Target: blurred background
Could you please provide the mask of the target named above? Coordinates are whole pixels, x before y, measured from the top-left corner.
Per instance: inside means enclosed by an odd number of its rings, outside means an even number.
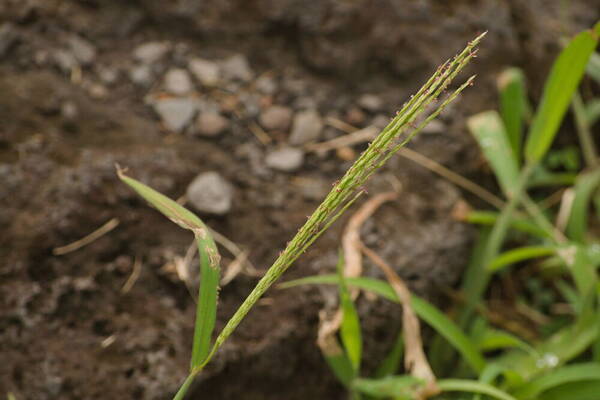
[[[489,30],[477,58],[463,75],[478,74],[475,84],[411,144],[410,148],[495,191],[495,183],[465,125],[465,117],[497,106],[496,77],[508,65],[524,68],[531,98],[538,100],[550,64],[560,50],[560,39],[590,27],[600,18],[599,0],[208,0],[137,1],[83,0],[0,0],[0,397],[11,391],[17,399],[167,399],[174,394],[188,367],[195,310],[196,262],[187,254],[193,237],[152,210],[116,178],[115,163],[129,169],[129,174],[173,198],[179,198],[217,232],[227,276],[221,290],[217,329],[226,321],[295,232],[367,143],[329,149],[314,145],[358,130],[383,128],[395,112],[438,66],[482,31]],[[319,310],[335,301],[335,289],[305,288],[293,292],[273,289],[249,315],[196,385],[190,399],[341,399],[346,397],[315,346]],[[361,230],[365,243],[387,259],[418,293],[439,304],[446,288],[455,286],[468,260],[475,230],[455,217],[457,207],[482,202],[415,163],[398,155],[369,184],[370,193],[398,188],[400,200],[384,206]],[[367,299],[357,304],[364,320],[367,371],[393,341],[401,321],[396,308],[379,300]],[[343,220],[326,233],[285,277],[298,277],[334,270]],[[570,141],[568,127],[558,140]]]

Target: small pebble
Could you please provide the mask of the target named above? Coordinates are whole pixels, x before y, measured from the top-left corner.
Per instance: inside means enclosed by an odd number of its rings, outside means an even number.
[[[383,100],[379,97],[375,95],[371,94],[363,94],[358,100],[358,104],[363,108],[371,112],[375,112],[381,109],[383,105]]]
[[[274,94],[277,90],[277,83],[273,77],[267,75],[263,75],[256,80],[255,85],[257,90],[264,94]]]
[[[96,57],[96,49],[90,42],[83,38],[74,35],[69,38],[68,41],[69,46],[72,53],[79,63],[84,66],[92,64]]]
[[[175,132],[181,132],[192,120],[196,111],[196,104],[192,98],[166,98],[157,100],[152,104],[153,108],[160,118],[166,129]]]
[[[168,71],[165,76],[164,81],[165,90],[173,94],[178,95],[184,95],[190,93],[193,89],[193,84],[189,75],[187,71],[183,69],[179,68],[173,68]]]
[[[167,54],[170,49],[170,45],[166,42],[149,42],[138,46],[134,49],[133,53],[134,59],[144,64],[151,64],[155,63],[159,61]]]
[[[16,44],[19,37],[19,34],[14,25],[7,22],[0,25],[0,59],[4,56],[8,54],[12,47]]]
[[[284,147],[268,153],[265,159],[265,163],[269,168],[286,172],[291,172],[299,169],[302,165],[304,161],[304,152],[299,149],[291,147]]]
[[[233,80],[249,81],[253,78],[254,74],[248,63],[247,59],[241,54],[237,54],[228,58],[221,63],[223,74],[225,78]]]
[[[259,122],[265,129],[270,130],[286,130],[289,128],[292,118],[292,111],[290,108],[283,106],[276,105],[269,107],[260,114]]]
[[[290,143],[293,145],[301,145],[318,139],[323,128],[323,123],[319,114],[314,110],[305,110],[307,111],[302,111],[296,114],[294,118],[292,132],[290,136]]]
[[[216,112],[203,112],[197,117],[196,122],[196,131],[199,135],[204,136],[213,137],[218,135],[224,131],[229,125],[229,121],[223,116]]]
[[[151,67],[143,64],[144,65],[135,66],[129,70],[129,77],[134,84],[141,87],[148,87],[153,83],[154,78]]]
[[[446,128],[445,124],[441,121],[437,119],[431,121],[425,126],[421,132],[424,134],[441,134],[445,132]]]
[[[209,171],[198,175],[189,185],[186,192],[188,201],[199,211],[213,214],[222,215],[226,214],[231,210],[234,192],[232,185],[217,172]]]
[[[356,107],[351,107],[346,113],[345,118],[348,123],[352,125],[359,126],[363,124],[366,118],[366,116],[364,112],[360,109]]]
[[[188,63],[188,67],[190,71],[193,75],[202,85],[209,86],[215,86],[219,82],[221,73],[220,69],[218,64],[212,61],[207,60],[200,58],[194,58]]]

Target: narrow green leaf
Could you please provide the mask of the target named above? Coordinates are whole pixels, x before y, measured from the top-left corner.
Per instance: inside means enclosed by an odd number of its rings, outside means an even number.
[[[596,82],[600,84],[600,54],[599,54],[595,52],[593,53],[592,53],[587,64],[586,69],[587,74],[591,76]]]
[[[596,47],[598,33],[594,33],[590,30],[582,32],[575,37],[560,54],[554,63],[545,85],[541,101],[531,126],[525,148],[526,159],[530,163],[536,164],[542,159],[550,147],[571,101],[572,96],[582,78],[590,56]]]
[[[378,367],[374,374],[374,378],[380,378],[391,375],[395,374],[398,370],[401,364],[404,351],[404,342],[402,332],[399,332],[395,341],[392,348],[385,358]]]
[[[338,273],[337,277],[339,290],[341,307],[343,314],[340,330],[340,336],[345,349],[354,371],[357,376],[360,368],[362,353],[362,337],[359,317],[347,287],[346,280],[344,273],[344,262],[342,253],[340,252],[337,268]]]
[[[556,248],[549,246],[525,246],[507,251],[501,254],[492,261],[487,267],[488,271],[492,272],[496,272],[505,267],[525,260],[552,255],[556,253]]]
[[[332,371],[336,377],[345,387],[350,388],[352,382],[355,376],[355,373],[353,369],[353,366],[348,357],[344,352],[340,351],[339,353],[329,354],[323,354],[326,361]]]
[[[220,270],[220,257],[214,241],[206,225],[194,214],[174,201],[142,183],[125,175],[122,170],[118,170],[119,178],[131,187],[143,198],[172,221],[181,227],[192,231],[196,239],[200,257],[200,274],[201,284],[198,299],[193,346],[191,362],[191,368],[197,367],[208,355],[210,350],[212,334],[215,325],[217,304],[217,298]]]
[[[521,69],[512,67],[505,70],[501,73],[498,79],[497,84],[500,95],[500,110],[507,136],[517,163],[520,158],[524,121],[531,113],[527,98],[524,74]]]
[[[573,277],[576,286],[581,298],[586,298],[591,296],[598,280],[596,272],[588,256],[588,251],[586,246],[580,245],[571,245],[562,250],[563,256]]]
[[[568,383],[580,381],[600,380],[600,364],[596,363],[583,363],[579,364],[574,364],[561,367],[529,382],[515,391],[515,396],[521,399],[534,399],[538,397],[548,390],[561,385]]]
[[[589,172],[581,174],[578,178],[574,188],[575,194],[566,230],[568,237],[578,242],[584,242],[587,230],[589,209],[589,205],[595,190],[600,186],[600,168],[596,168]]]
[[[478,341],[479,347],[481,351],[491,351],[509,348],[517,348],[536,356],[535,349],[521,339],[507,332],[495,329],[486,329]]]
[[[378,379],[373,379],[359,378],[354,381],[353,387],[360,392],[376,398],[389,398],[391,397],[410,400],[413,399],[415,391],[421,386],[423,385],[423,381],[409,375],[405,375],[401,376],[390,376]]]
[[[544,229],[542,229],[528,219],[513,217],[510,222],[510,227],[521,232],[526,233],[541,238],[551,238]],[[495,224],[499,216],[499,212],[485,211],[471,211],[465,220],[470,223],[487,226]]]
[[[470,380],[450,379],[444,379],[437,382],[439,388],[444,392],[450,392],[454,391],[475,393],[479,393],[487,395],[500,400],[517,400],[507,393],[498,389],[491,385],[477,381]]]
[[[538,164],[534,170],[528,184],[528,188],[547,187],[573,185],[577,177],[576,173],[568,172],[553,172],[548,170],[545,166]]]
[[[543,400],[598,400],[598,395],[600,392],[600,380],[595,380],[591,381],[581,381],[568,383],[551,389],[544,393]]]
[[[470,131],[476,139],[486,158],[490,164],[496,176],[503,191],[507,197],[511,197],[515,190],[515,186],[518,181],[519,170],[516,157],[511,146],[510,140],[499,115],[496,111],[486,111],[468,118],[467,125]]]
[[[411,304],[413,309],[417,315],[453,345],[475,371],[481,371],[485,366],[485,361],[480,353],[470,340],[458,327],[455,323],[429,303],[415,295],[411,295]],[[357,287],[377,294],[393,302],[400,303],[399,299],[393,289],[386,281],[371,278],[362,277],[358,278],[345,278],[348,285]],[[286,288],[307,284],[338,284],[338,277],[335,275],[317,275],[286,282],[279,287]]]
[[[590,127],[594,125],[600,118],[600,99],[596,98],[589,101],[585,108],[585,115],[587,120]]]

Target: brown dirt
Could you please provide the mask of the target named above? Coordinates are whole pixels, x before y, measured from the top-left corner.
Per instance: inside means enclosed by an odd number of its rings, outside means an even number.
[[[540,0],[463,0],[454,2],[373,0],[304,2],[299,0],[131,1],[6,0],[0,3],[0,37],[0,358],[0,397],[11,391],[19,399],[169,399],[187,371],[195,305],[183,283],[162,267],[188,247],[191,237],[149,208],[115,178],[114,163],[128,166],[132,175],[172,197],[180,197],[196,173],[216,169],[235,186],[233,209],[224,217],[202,215],[208,224],[248,250],[253,263],[264,271],[348,164],[331,154],[321,158],[310,154],[296,173],[273,172],[263,165],[264,152],[276,145],[262,145],[248,129],[263,107],[271,101],[298,110],[314,103],[322,115],[350,119],[360,94],[377,93],[384,103],[376,112],[366,111],[356,125],[367,125],[379,114],[390,115],[438,63],[458,50],[479,31],[490,30],[476,64],[468,71],[479,75],[478,82],[442,120],[445,131],[421,136],[413,144],[414,149],[470,177],[478,174],[479,156],[463,127],[464,116],[494,105],[494,76],[504,65],[521,65],[528,73],[537,94],[562,30],[559,5]],[[314,344],[318,311],[334,294],[321,287],[285,291],[271,290],[266,301],[251,313],[192,390],[191,399],[343,399],[343,391],[330,374]],[[400,202],[384,206],[363,230],[364,242],[393,264],[414,290],[434,300],[440,297],[440,287],[455,285],[468,256],[472,229],[452,219],[451,210],[463,196],[455,187],[403,159],[395,158],[370,185],[371,193],[389,189],[391,179],[403,184]],[[215,98],[229,121],[227,131],[215,138],[165,132],[143,99],[147,93],[160,91],[159,79],[168,67],[183,66],[192,55],[216,60],[238,53],[246,56],[257,76],[269,72],[277,85],[274,94],[258,93],[253,82],[228,85],[223,91],[200,89],[199,98]],[[380,360],[399,328],[398,308],[381,301],[360,300],[359,309],[365,319],[366,371]],[[171,54],[155,64],[154,83],[143,89],[129,80],[133,47],[154,39],[171,42]],[[333,270],[341,225],[337,224],[301,259],[285,278],[298,277]],[[91,64],[67,71],[54,59],[74,33],[86,38],[97,50]],[[257,281],[242,274],[221,291],[218,323],[221,327]],[[83,237],[114,216],[121,220],[118,228],[83,249],[61,256],[53,256],[52,249]],[[590,25],[598,19],[599,1],[571,1],[569,33]],[[128,294],[120,291],[131,272],[135,256],[143,261],[141,276]],[[99,77],[106,68],[119,73],[116,81],[108,83]],[[227,111],[229,102],[243,102],[242,114]],[[275,143],[286,143],[287,132],[274,132]],[[329,126],[323,137],[341,134]]]

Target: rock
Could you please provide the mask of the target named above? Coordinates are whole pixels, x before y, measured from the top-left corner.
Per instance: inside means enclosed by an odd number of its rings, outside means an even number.
[[[348,123],[352,125],[359,126],[363,124],[365,120],[366,116],[364,112],[359,108],[355,107],[351,107],[350,109],[346,111],[345,115],[345,119]]]
[[[219,215],[223,215],[229,212],[232,206],[233,194],[233,186],[217,172],[209,171],[198,175],[189,185],[186,192],[188,200],[198,211]]]
[[[293,145],[301,145],[318,139],[323,128],[323,123],[319,114],[314,110],[306,110],[296,114],[294,118],[292,132],[290,138],[290,143]]]
[[[221,72],[218,64],[212,61],[199,58],[194,58],[188,63],[188,67],[190,71],[193,75],[202,85],[209,86],[215,86],[220,79]]]
[[[273,77],[267,75],[263,75],[258,78],[255,83],[256,89],[260,92],[264,94],[274,94],[277,90],[277,83]]]
[[[119,70],[116,69],[111,67],[106,66],[104,67],[99,67],[97,73],[99,78],[104,84],[111,85],[115,83],[116,83],[119,78]]]
[[[286,172],[291,172],[297,170],[302,166],[304,159],[304,153],[302,150],[292,147],[284,147],[273,151],[268,154],[265,159],[265,163],[269,168]]]
[[[54,60],[57,66],[65,73],[69,74],[75,68],[79,66],[79,64],[77,60],[73,54],[65,50],[60,49],[56,51],[53,55]]]
[[[177,132],[182,132],[185,128],[192,120],[196,111],[196,104],[194,100],[190,98],[167,98],[157,100],[152,104],[153,108],[160,118],[165,127],[170,131]]]
[[[143,87],[148,87],[153,83],[154,78],[151,67],[147,65],[139,65],[133,67],[129,72],[129,76],[132,82],[137,85]]]
[[[292,117],[292,111],[290,108],[283,106],[275,105],[269,107],[260,114],[259,121],[264,128],[268,130],[287,130],[290,125]]]
[[[375,95],[371,94],[365,94],[359,97],[358,102],[359,106],[369,111],[374,112],[378,111],[382,108],[383,104],[383,100],[379,97]]]
[[[0,25],[0,59],[6,55],[16,43],[19,37],[19,35],[13,24],[7,22]]]
[[[216,112],[202,112],[196,120],[196,132],[200,135],[204,136],[213,137],[218,135],[224,131],[229,125],[229,121],[224,117],[220,114]]]
[[[85,66],[89,65],[93,63],[96,57],[96,49],[90,42],[83,38],[79,36],[74,35],[68,38],[68,43],[70,50],[75,58],[80,64]]]
[[[446,127],[444,123],[438,119],[435,119],[431,121],[422,129],[421,133],[426,134],[439,134],[443,133],[446,129]]]
[[[193,84],[189,75],[187,71],[183,69],[179,68],[174,68],[169,70],[166,74],[164,78],[164,82],[165,90],[173,94],[178,95],[184,95],[190,93],[194,89]]]
[[[136,60],[144,64],[152,64],[157,62],[161,60],[170,50],[170,46],[168,42],[150,42],[137,46],[134,50],[133,55]]]
[[[225,78],[232,80],[249,81],[253,78],[254,74],[248,63],[247,59],[241,54],[237,54],[228,58],[221,63],[222,71]]]

